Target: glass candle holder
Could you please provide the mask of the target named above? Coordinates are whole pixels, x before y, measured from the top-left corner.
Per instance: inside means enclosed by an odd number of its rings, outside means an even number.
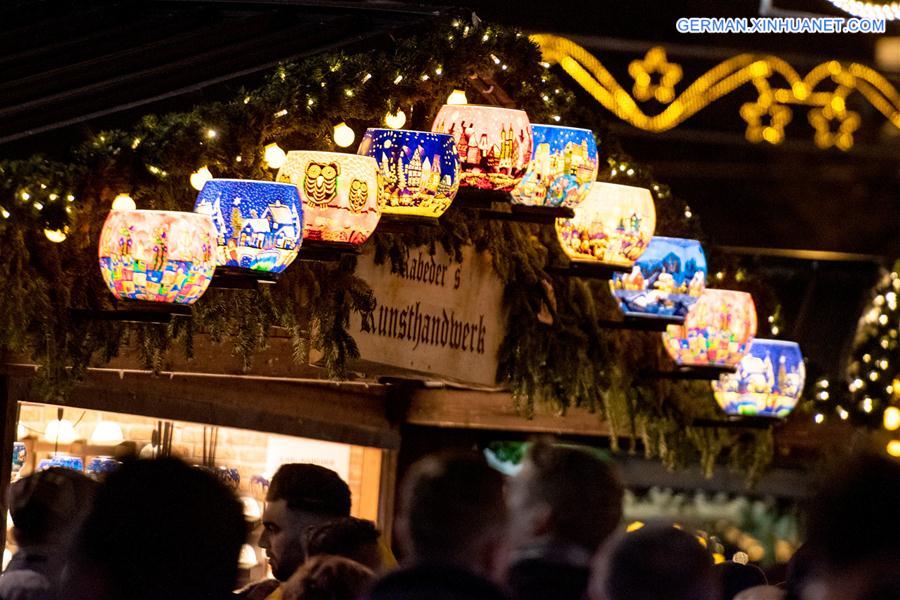
[[[757,330],[757,316],[753,300],[749,293],[729,290],[706,289],[688,312],[683,325],[670,325],[662,335],[665,348],[676,363],[681,366],[706,366],[735,367],[747,353]]]
[[[628,274],[616,273],[610,283],[611,291],[618,301],[620,309],[626,316],[639,317],[661,317],[683,319],[704,291],[708,272],[706,258],[701,245],[698,240],[654,236],[646,249]]]
[[[806,371],[800,347],[796,342],[764,339],[754,339],[747,354],[738,363],[736,373],[723,375],[711,384],[716,401],[726,414],[736,416],[757,416],[783,418],[790,414],[796,405],[804,388]]]
[[[109,213],[100,235],[99,260],[103,278],[113,295],[120,300],[134,300],[191,305],[202,296],[209,285],[215,269],[215,229],[210,215],[187,212],[144,210],[114,210]]]
[[[304,222],[303,227],[303,240],[344,243],[358,245],[364,243],[376,228],[381,215],[378,200],[377,163],[373,157],[333,152],[307,151],[290,151],[277,176],[276,181],[294,184],[298,189],[303,205]]]
[[[455,139],[458,157],[461,163],[461,186],[500,191],[512,191],[523,177],[531,158],[532,136],[527,114],[521,110],[490,106],[472,105],[448,105],[441,107],[432,126],[433,131],[452,135]]]
[[[358,154],[372,157],[376,160],[379,168],[378,201],[383,214],[397,214],[436,218],[441,216],[450,206],[459,188],[460,163],[456,150],[454,138],[448,134],[398,129],[369,128],[358,149]]]
[[[587,196],[598,173],[598,152],[593,132],[589,130],[555,125],[532,124],[532,154],[526,172],[518,185],[512,191],[513,203],[532,206],[577,207]]]
[[[594,181],[586,199],[574,208],[575,216],[571,219],[557,219],[556,228],[560,243],[567,256],[573,261],[594,261],[610,265],[630,267],[645,251],[654,233],[656,218],[655,208],[650,191],[644,188]]]
[[[303,209],[297,187],[293,184],[264,181],[229,179],[212,179],[206,182],[198,195],[194,208],[194,212],[210,215],[216,230],[216,261],[218,265],[276,273],[280,273],[291,264],[297,255],[302,241],[303,221]]]

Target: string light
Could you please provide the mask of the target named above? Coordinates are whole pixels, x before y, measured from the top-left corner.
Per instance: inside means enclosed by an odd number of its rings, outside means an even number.
[[[4,208],[0,207],[0,215],[2,215],[4,219],[8,219],[10,217],[10,213]]]
[[[821,413],[816,413],[814,417],[814,420],[816,424],[822,424],[825,420],[825,416]]]
[[[214,178],[206,164],[190,175],[190,184],[195,190],[200,191],[208,180]]]
[[[463,105],[468,103],[465,91],[458,89],[454,89],[448,97],[446,103],[446,104],[451,105]]]
[[[42,211],[44,207],[43,203],[39,202],[40,201],[35,201],[33,204],[34,208],[39,211]]]
[[[279,147],[277,143],[270,143],[264,147],[263,158],[267,165],[271,169],[279,169],[284,163],[286,159],[286,154],[284,150]]]
[[[31,196],[27,191],[21,191],[20,196],[23,201],[27,201],[30,200]]]
[[[334,127],[333,134],[334,142],[340,147],[348,147],[353,144],[355,137],[355,132],[344,121]]]
[[[214,129],[211,128],[206,130],[206,137],[209,139],[213,139],[217,138],[218,134],[218,132]]]
[[[849,417],[849,412],[844,409],[843,407],[839,406],[838,405],[837,410],[839,417],[843,420],[847,420]]]
[[[395,113],[386,113],[384,120],[386,126],[393,129],[397,129],[401,128],[405,125],[407,116],[403,110],[398,108]]]
[[[114,199],[112,205],[112,210],[136,210],[136,204],[132,197],[125,193],[119,193]]]
[[[887,443],[886,452],[891,456],[900,458],[900,440],[892,440]]]
[[[56,243],[60,243],[65,241],[66,237],[67,227],[62,229],[44,229],[44,233],[47,239],[52,242]]]
[[[894,406],[888,406],[883,413],[883,424],[885,429],[889,431],[896,431],[900,426],[900,409]]]

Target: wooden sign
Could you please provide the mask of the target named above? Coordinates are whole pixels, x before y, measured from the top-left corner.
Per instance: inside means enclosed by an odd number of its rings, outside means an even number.
[[[362,361],[388,367],[381,374],[417,373],[428,379],[442,379],[491,386],[495,384],[499,349],[505,330],[505,314],[502,308],[503,285],[492,268],[490,256],[468,247],[463,251],[463,263],[456,263],[442,250],[431,256],[425,248],[411,251],[404,273],[391,273],[390,263],[376,265],[372,253],[367,253],[359,258],[356,273],[374,289],[376,308],[368,315],[353,315],[350,330],[359,347]]]

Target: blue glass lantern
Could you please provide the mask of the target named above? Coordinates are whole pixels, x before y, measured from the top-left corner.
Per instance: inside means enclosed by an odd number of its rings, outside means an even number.
[[[449,208],[459,188],[460,163],[453,136],[448,134],[409,130],[369,128],[358,148],[358,154],[372,157],[378,162],[378,201],[383,214],[396,214],[436,218],[440,216]]]
[[[561,206],[575,207],[586,198],[598,173],[598,152],[593,132],[586,129],[551,125],[531,124],[533,141],[531,160],[521,181],[512,192],[513,202],[517,204],[553,207]]]
[[[194,212],[211,215],[216,231],[216,263],[221,266],[241,268],[280,274],[296,257],[302,241],[303,227],[303,210],[297,186],[287,183],[231,179],[212,179],[207,181],[199,193],[194,208]]]
[[[795,407],[803,390],[805,379],[805,366],[799,345],[795,342],[765,339],[754,339],[748,352],[738,365],[736,373],[723,375],[711,384],[716,401],[726,414],[736,416],[786,417]]]
[[[697,240],[655,236],[628,274],[616,274],[610,284],[613,295],[617,298],[621,311],[628,317],[658,317],[674,322],[682,322],[691,306],[696,303],[705,288],[707,273],[707,261],[701,245]]]

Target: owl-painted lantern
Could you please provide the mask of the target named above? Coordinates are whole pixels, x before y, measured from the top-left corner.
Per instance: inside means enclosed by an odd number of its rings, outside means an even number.
[[[555,207],[559,206],[574,207],[580,204],[587,196],[598,172],[598,152],[593,132],[589,130],[562,126],[531,124],[533,142],[531,158],[523,178],[512,192],[513,203],[534,206]]]
[[[556,229],[561,245],[568,257],[574,261],[592,261],[620,267],[630,267],[645,251],[654,233],[656,220],[655,206],[650,191],[644,188],[601,182],[594,182],[586,199],[574,208],[575,216],[570,219],[556,219]]]
[[[114,210],[109,213],[100,235],[99,260],[103,278],[113,295],[120,299],[191,305],[207,290],[215,269],[215,229],[210,215],[186,212],[143,210]]]
[[[462,171],[461,186],[489,190],[512,191],[521,180],[531,159],[532,136],[527,114],[520,110],[492,106],[470,105],[447,105],[441,107],[431,129],[436,132],[450,134],[454,137]]]
[[[701,245],[697,240],[653,236],[646,250],[636,262],[629,274],[616,273],[610,283],[612,292],[619,302],[620,310],[628,317],[654,317],[665,318],[671,322],[683,321],[691,306],[698,300],[705,288],[707,272],[707,261]]]
[[[456,195],[459,186],[460,164],[454,139],[451,135],[438,133],[408,130],[369,128],[358,149],[358,154],[372,157],[377,161],[379,169],[378,200],[383,213],[437,218],[447,210]]]
[[[754,303],[750,294],[738,291],[715,289],[706,289],[688,312],[683,325],[670,325],[662,335],[665,348],[676,363],[681,366],[710,367],[735,367],[747,353],[757,330],[757,316]]]
[[[335,242],[356,245],[364,243],[376,228],[379,220],[377,163],[373,157],[342,153],[311,151],[290,151],[277,176],[277,182],[293,183],[298,188],[303,205],[304,223],[303,239],[307,241]]]
[[[725,413],[731,416],[754,416],[784,418],[794,409],[801,395],[805,381],[805,366],[799,345],[795,342],[757,338],[753,340],[749,351],[738,364],[736,373],[723,375],[711,384],[716,401]]]
[[[211,179],[205,183],[196,200],[194,212],[211,215],[217,232],[216,261],[218,265],[278,273],[282,271],[296,258],[302,240],[303,224],[303,210],[297,187],[291,184],[262,181],[227,179]]]

